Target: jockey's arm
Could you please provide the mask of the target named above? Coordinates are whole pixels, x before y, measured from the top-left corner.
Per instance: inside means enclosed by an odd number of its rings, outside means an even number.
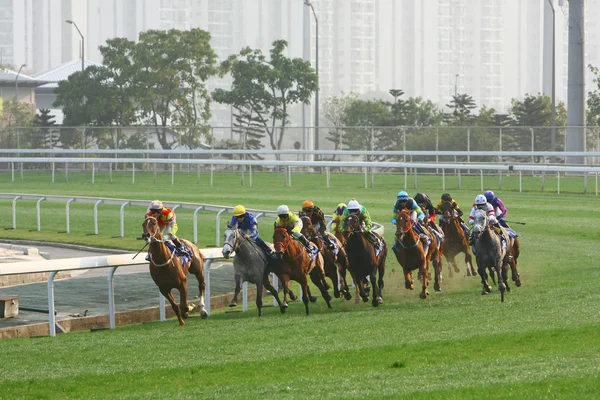
[[[497,215],[498,218],[501,218],[507,215],[508,212],[503,202],[498,198],[496,198],[496,202],[495,206],[499,209],[499,213]]]
[[[365,229],[366,231],[370,231],[372,228],[372,221],[369,212],[365,209],[364,209],[362,214],[363,218],[363,221],[365,225]]]
[[[289,225],[293,225],[293,228],[289,229],[292,234],[297,234],[301,232],[303,226],[302,221],[296,214],[292,213],[290,213],[289,221]]]
[[[474,223],[474,213],[476,209],[476,207],[472,207],[469,218],[468,223],[469,225],[473,225]]]
[[[455,202],[453,202],[453,208],[456,213],[456,214],[458,217],[462,217],[464,213],[463,212],[460,208],[459,204]]]

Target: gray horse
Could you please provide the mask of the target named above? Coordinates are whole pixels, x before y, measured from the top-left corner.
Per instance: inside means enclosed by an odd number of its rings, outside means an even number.
[[[477,209],[474,213],[474,221],[473,234],[475,239],[475,243],[473,247],[477,265],[478,272],[480,275],[483,286],[482,294],[490,293],[492,289],[487,281],[488,275],[486,272],[486,268],[490,267],[494,268],[498,277],[498,288],[501,294],[501,301],[504,302],[504,295],[507,288],[503,278],[503,259],[504,255],[501,246],[501,242],[498,236],[489,225],[486,211]]]
[[[255,242],[248,238],[238,229],[233,228],[228,225],[225,234],[225,242],[222,251],[224,257],[227,258],[235,251],[235,256],[233,261],[235,284],[235,291],[234,296],[229,306],[233,307],[237,305],[237,298],[241,290],[242,282],[246,281],[251,283],[256,284],[256,304],[258,311],[258,316],[262,317],[262,300],[263,286],[272,294],[281,307],[281,303],[277,291],[269,281],[268,259],[264,252]]]

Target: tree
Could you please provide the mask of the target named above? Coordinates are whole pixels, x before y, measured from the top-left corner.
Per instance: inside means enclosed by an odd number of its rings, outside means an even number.
[[[19,128],[31,126],[34,116],[34,112],[29,104],[20,102],[14,97],[12,99],[4,101],[2,105],[2,112],[0,116],[0,128],[8,128],[0,130],[0,148],[18,148],[29,147],[25,140],[21,140],[21,133]]]
[[[392,123],[390,105],[380,100],[372,100],[366,101],[357,99],[352,102],[348,108],[344,111],[343,122],[344,126],[348,127],[344,136],[344,143],[350,150],[370,150],[373,148],[380,148],[380,142],[378,138],[379,131],[375,134],[375,128],[391,126]]]
[[[200,29],[193,29],[186,31],[172,29],[168,31],[152,30],[139,33],[139,40],[131,52],[132,60],[135,71],[133,75],[135,96],[141,116],[146,122],[158,128],[164,128],[169,125],[181,126],[203,127],[207,129],[191,129],[189,135],[183,139],[186,146],[192,148],[200,144],[200,134],[208,135],[207,123],[210,116],[210,95],[206,86],[208,78],[217,74],[216,55],[210,44],[210,33]],[[166,129],[157,129],[158,140],[164,149],[170,149],[176,143],[168,141]],[[106,51],[107,56],[114,53]],[[113,57],[119,57],[117,51]]]
[[[34,132],[34,137],[31,138],[32,144],[32,148],[40,148],[45,147],[50,149],[56,147],[60,138],[60,130],[51,128],[56,126],[55,117],[51,115],[49,109],[40,109],[38,114],[36,114],[33,120],[33,125],[40,128]]]
[[[231,105],[239,109],[245,109],[252,113],[268,135],[272,149],[280,149],[285,133],[285,129],[289,122],[289,109],[291,105],[298,103],[308,104],[311,97],[317,88],[317,76],[309,62],[299,58],[290,59],[283,54],[287,46],[287,42],[283,40],[278,40],[273,43],[269,59],[262,54],[261,50],[247,47],[241,50],[239,54],[231,56],[221,64],[222,74],[230,73],[233,81],[231,90],[217,89],[213,92],[213,99],[219,103]]]
[[[340,97],[332,96],[327,99],[323,107],[323,113],[330,125],[335,128],[330,130],[326,139],[335,144],[333,149],[338,150],[342,148],[343,124],[344,112],[345,114],[347,108],[352,104],[352,102],[358,99],[358,94],[354,93],[345,94],[343,91]],[[335,154],[332,158],[335,159]]]
[[[447,113],[445,117],[446,121],[449,125],[462,126],[469,126],[473,121],[474,117],[471,113],[477,106],[472,96],[465,94],[457,94],[452,96],[452,101],[445,106],[454,110],[450,113]]]

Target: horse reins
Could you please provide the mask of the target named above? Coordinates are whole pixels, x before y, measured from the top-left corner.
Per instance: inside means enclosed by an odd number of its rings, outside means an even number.
[[[165,263],[161,264],[157,264],[153,261],[152,252],[149,251],[150,257],[150,261],[157,267],[162,267],[167,265],[172,262],[175,253],[169,250],[170,256],[170,257]],[[167,242],[163,239],[157,239],[156,236],[156,231],[155,231],[151,235],[148,231],[148,236],[151,242],[163,243]],[[150,216],[146,216],[146,221],[151,220],[155,220],[158,224],[158,220],[154,217]]]

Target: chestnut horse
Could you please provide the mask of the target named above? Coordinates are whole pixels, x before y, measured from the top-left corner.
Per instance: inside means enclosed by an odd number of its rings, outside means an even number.
[[[347,237],[345,247],[348,258],[348,267],[355,285],[363,302],[369,301],[369,295],[365,289],[364,281],[369,277],[373,292],[372,306],[376,307],[383,303],[383,296],[385,265],[388,250],[382,238],[384,248],[377,257],[375,250],[375,245],[369,241],[366,236],[370,233],[364,231],[359,215],[350,214],[346,220],[346,232],[344,233]],[[377,280],[375,275],[378,274]]]
[[[254,241],[247,238],[239,229],[228,225],[225,234],[225,240],[222,252],[224,257],[228,259],[231,254],[235,252],[233,263],[234,271],[235,287],[234,296],[228,307],[233,307],[237,305],[237,299],[241,290],[242,282],[247,281],[256,285],[256,304],[258,312],[258,316],[262,317],[262,303],[263,287],[267,289],[281,307],[281,303],[277,291],[269,280],[268,261],[267,257],[263,251]]]
[[[511,271],[511,277],[512,281],[514,281],[516,286],[520,288],[521,284],[520,275],[517,268],[517,261],[520,254],[520,244],[519,239],[516,237],[510,239],[507,252],[504,261],[505,265],[504,266],[505,271],[507,271],[507,266]]]
[[[306,314],[309,315],[308,301],[316,302],[316,297],[311,296],[310,290],[307,277],[310,275],[311,280],[319,289],[329,308],[331,308],[331,297],[327,291],[328,286],[324,279],[323,260],[322,254],[318,253],[316,259],[311,261],[310,256],[304,246],[296,240],[291,237],[286,228],[282,227],[275,227],[273,237],[275,252],[279,260],[279,262],[274,272],[282,282],[284,294],[284,299],[280,306],[281,313],[285,313],[288,306],[288,294],[294,301],[294,296],[290,292],[289,284],[291,279],[299,283],[302,290],[302,300],[305,306]]]
[[[329,278],[333,283],[334,297],[339,298],[343,295],[346,300],[350,300],[352,297],[349,291],[346,280],[347,260],[347,256],[344,248],[337,238],[325,232],[328,236],[331,242],[333,242],[337,248],[337,251],[331,249],[324,245],[324,241],[316,230],[309,217],[305,215],[300,215],[303,225],[301,233],[310,241],[318,247],[323,258],[325,276]]]
[[[184,319],[188,317],[188,313],[194,308],[187,304],[187,272],[195,275],[199,285],[200,296],[199,305],[201,318],[207,318],[208,314],[205,307],[205,301],[204,258],[197,247],[187,240],[179,238],[180,242],[188,248],[192,254],[191,260],[183,265],[179,257],[167,247],[157,220],[153,216],[148,216],[142,225],[143,229],[143,238],[149,245],[150,260],[149,267],[151,277],[158,287],[161,293],[169,302],[179,321],[179,325],[185,325]],[[178,289],[180,296],[180,303],[178,307],[172,294],[172,289]]]
[[[462,252],[465,254],[465,261],[467,272],[467,276],[475,276],[477,273],[473,265],[470,247],[459,219],[455,214],[450,201],[444,201],[442,204],[442,217],[444,221],[444,229],[445,239],[442,245],[442,252],[446,259],[450,265],[449,269],[449,277],[453,276],[452,272],[460,273],[455,257]]]
[[[422,281],[422,290],[419,295],[421,299],[425,299],[429,294],[428,288],[429,280],[429,266],[420,236],[414,231],[410,217],[410,213],[406,210],[402,210],[398,212],[396,219],[396,226],[394,252],[399,263],[403,269],[405,280],[405,288],[412,290],[414,289],[413,275],[412,271],[418,270]],[[435,275],[436,282],[438,278],[438,274]]]

